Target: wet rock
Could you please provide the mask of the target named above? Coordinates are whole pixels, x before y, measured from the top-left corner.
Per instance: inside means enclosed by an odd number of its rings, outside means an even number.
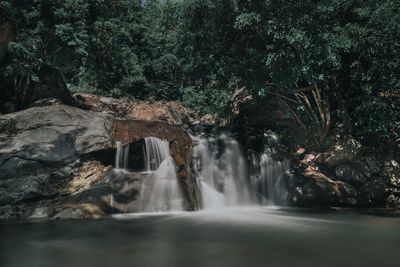
[[[340,181],[336,181],[321,172],[310,166],[304,170],[304,172],[300,174],[301,178],[297,178],[297,183],[292,182],[289,188],[289,193],[288,200],[291,205],[310,207],[321,206],[354,206],[357,204],[356,199],[356,190],[350,184]]]
[[[368,206],[384,206],[387,198],[388,196],[388,189],[383,179],[377,178],[377,179],[372,181],[368,181],[360,190],[359,197],[359,201],[361,205]]]
[[[186,109],[183,105],[177,102],[166,102],[168,103],[158,102],[153,103],[147,102],[133,102],[130,108],[128,117],[131,119],[135,119],[149,121],[162,121],[167,122],[171,124],[189,124],[195,121],[194,120],[191,115],[191,112]]]
[[[105,149],[112,148],[113,144],[111,134],[112,118],[106,115],[63,105],[55,105],[43,107],[35,107],[15,113],[0,116],[0,205],[12,205],[52,198],[63,194],[64,189],[72,174],[80,164],[80,158],[84,157]]]
[[[391,187],[400,189],[400,165],[397,161],[393,160],[385,162],[381,171],[381,176],[384,177],[388,185]]]
[[[18,112],[0,116],[0,206],[2,210],[0,218],[16,217],[21,218],[39,218],[44,217],[67,218],[77,218],[96,217],[119,212],[136,212],[140,210],[139,198],[144,177],[124,175],[113,175],[111,166],[115,153],[115,139],[130,143],[150,136],[169,141],[171,155],[175,161],[178,178],[184,195],[186,209],[195,210],[198,202],[198,190],[195,178],[191,176],[190,163],[191,138],[184,129],[164,122],[144,121],[128,121],[116,122],[110,112],[94,112],[64,105],[57,101],[38,101],[37,106]],[[121,131],[115,131],[118,124],[122,125]]]
[[[335,168],[335,174],[340,180],[345,181],[355,186],[359,186],[363,185],[366,181],[367,180],[367,176],[362,170],[361,166],[360,166],[356,164],[343,164]]]
[[[210,114],[207,114],[203,116],[200,120],[201,123],[207,125],[214,125],[215,123],[215,118],[214,116]]]
[[[317,163],[324,164],[330,167],[334,167],[355,160],[361,151],[361,146],[359,142],[349,136],[348,138],[338,140],[333,147],[328,150],[330,151],[319,154],[315,160]]]
[[[100,218],[105,216],[105,214],[100,210],[98,206],[89,204],[80,204],[76,205],[72,205],[64,208],[53,216],[51,217],[54,219],[76,219],[95,218]]]
[[[93,94],[78,93],[73,95],[74,98],[79,105],[88,109],[92,111],[105,113],[117,117],[123,118],[127,117],[128,111],[130,106],[130,102],[125,99],[118,99],[114,98],[95,95]]]
[[[390,194],[392,195],[389,195],[386,201],[388,207],[391,208],[400,209],[400,194],[394,195],[395,194]]]
[[[16,219],[19,217],[18,214],[18,209],[17,207],[12,205],[8,205],[2,206],[0,204],[0,219]]]
[[[186,108],[180,102],[164,102],[158,101],[154,102],[144,101],[130,101],[123,99],[117,99],[109,97],[105,97],[89,94],[78,93],[73,96],[83,106],[93,111],[107,113],[119,118],[133,120],[156,121],[163,121],[172,124],[180,125],[181,124],[190,124],[194,122],[197,115]]]

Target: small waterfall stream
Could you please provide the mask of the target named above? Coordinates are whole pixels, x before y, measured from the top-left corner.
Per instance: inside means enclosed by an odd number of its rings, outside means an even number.
[[[198,178],[202,196],[203,209],[213,209],[233,206],[254,204],[271,205],[282,204],[282,199],[285,193],[282,184],[282,177],[289,169],[289,161],[284,159],[277,159],[277,152],[274,148],[279,141],[276,135],[271,132],[265,133],[265,147],[264,152],[260,155],[250,154],[249,167],[238,142],[232,138],[224,134],[214,137],[192,137],[195,144],[193,150],[193,165],[195,173]]]
[[[215,138],[211,137],[207,138],[203,137],[192,137],[196,144],[193,150],[193,164],[196,175],[198,177],[201,190],[204,209],[212,209],[230,206],[244,205],[253,203],[254,198],[251,196],[249,182],[247,178],[247,168],[246,159],[241,151],[237,141],[224,135]]]
[[[143,153],[144,161],[144,172],[136,172],[144,177],[141,183],[140,198],[140,205],[139,210],[143,212],[174,211],[183,210],[183,200],[177,179],[174,161],[170,155],[169,147],[169,143],[160,139],[152,137],[148,137],[144,139]],[[123,175],[135,174],[127,170],[129,163],[130,144],[124,146],[119,142],[117,142],[116,161],[115,165],[117,169],[121,170]],[[132,151],[132,153],[137,153],[136,151]]]

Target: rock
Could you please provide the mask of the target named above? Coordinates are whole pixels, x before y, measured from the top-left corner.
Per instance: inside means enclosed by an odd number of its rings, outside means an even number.
[[[153,103],[147,102],[133,102],[130,108],[129,114],[129,118],[134,119],[149,121],[162,121],[167,122],[171,124],[190,124],[195,120],[191,117],[191,113],[181,104],[177,102],[167,102],[169,103],[157,102]]]
[[[319,154],[315,160],[317,163],[324,164],[330,167],[335,167],[348,162],[355,160],[360,153],[361,149],[360,143],[354,139],[350,137],[341,139],[327,152]]]
[[[323,173],[310,166],[309,166],[300,174],[301,178],[297,178],[297,183],[289,180],[289,193],[288,200],[291,205],[307,207],[324,206],[354,206],[357,204],[356,199],[356,191],[350,184],[332,179]]]
[[[190,163],[191,138],[185,130],[176,126],[163,122],[130,120],[116,121],[112,115],[102,112],[94,112],[64,105],[56,100],[36,102],[37,106],[18,112],[0,116],[0,218],[39,218],[43,217],[72,218],[99,217],[118,212],[140,212],[139,198],[143,183],[149,183],[152,179],[141,175],[123,174],[114,171],[109,165],[114,162],[115,152],[115,139],[128,143],[137,141],[150,136],[166,140],[170,143],[171,156],[175,160],[177,174],[184,197],[186,210],[198,209],[199,191],[195,177],[191,176]]]
[[[215,123],[215,118],[214,116],[210,114],[207,114],[203,116],[200,120],[201,123],[207,125],[214,125]]]
[[[100,182],[111,170],[111,166],[104,166],[101,162],[92,160],[83,163],[78,169],[71,180],[65,187],[65,194],[75,194],[81,192],[90,188]]]
[[[383,179],[377,179],[372,181],[368,181],[360,190],[359,197],[359,201],[361,205],[368,206],[383,206],[387,203],[385,203],[388,196],[388,189]]]
[[[381,176],[385,178],[386,183],[391,187],[400,189],[400,165],[397,161],[393,160],[385,162],[381,171]]]
[[[396,195],[393,194],[389,195],[386,201],[388,207],[391,208],[400,209],[400,195]]]
[[[51,218],[58,219],[76,219],[95,218],[100,218],[105,216],[105,214],[100,210],[98,206],[89,204],[80,204],[76,205],[73,205],[65,207]]]
[[[363,185],[367,180],[367,175],[362,171],[361,167],[356,164],[343,164],[335,168],[335,175],[342,180],[347,182],[357,187]]]
[[[113,144],[111,135],[112,117],[102,114],[63,105],[53,105],[55,106],[35,107],[15,113],[0,116],[0,180],[1,190],[0,205],[34,201],[49,198],[58,195],[73,171],[80,163],[80,158],[94,153],[112,148]]]
[[[35,101],[34,103],[30,104],[30,107],[42,107],[55,105],[59,105],[63,104],[61,100],[53,98],[46,98]]]
[[[1,206],[0,204],[0,219],[6,219],[10,220],[11,219],[17,219],[18,217],[18,208],[15,206],[11,205],[7,205]]]
[[[130,101],[123,99],[118,99],[107,97],[103,97],[95,95],[78,93],[73,96],[83,106],[93,111],[108,113],[114,116],[122,119],[152,121],[163,121],[168,123],[177,125],[184,124],[192,124],[197,115],[190,111],[178,102],[159,102],[139,101]]]
[[[126,118],[131,104],[130,102],[124,99],[117,99],[109,97],[100,96],[92,94],[77,93],[73,95],[74,99],[78,103],[83,107],[96,112],[100,112],[109,114],[115,117]]]

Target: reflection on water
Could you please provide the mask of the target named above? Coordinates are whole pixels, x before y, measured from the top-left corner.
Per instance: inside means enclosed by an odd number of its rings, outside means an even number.
[[[212,210],[211,211],[123,215],[104,220],[80,221],[50,221],[38,223],[0,223],[0,266],[100,266],[169,266],[173,267],[224,266],[351,266],[399,266],[400,238],[400,218],[389,218],[349,213],[313,213],[296,210],[284,210],[254,207],[236,209]]]

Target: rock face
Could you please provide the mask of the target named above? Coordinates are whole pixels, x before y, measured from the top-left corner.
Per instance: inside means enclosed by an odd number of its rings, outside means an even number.
[[[113,143],[111,137],[112,117],[104,114],[99,114],[63,105],[56,105],[41,108],[35,107],[15,113],[0,116],[0,206],[7,205],[13,205],[45,199],[52,198],[64,193],[64,187],[72,173],[79,167],[82,159],[98,152],[112,149]]]
[[[128,101],[128,100],[97,96],[97,95],[79,93],[74,95],[74,98],[85,107],[93,111],[109,113],[116,117],[123,119],[151,121],[161,121],[176,125],[192,123],[197,115],[190,111],[178,102],[164,102],[134,101]]]
[[[18,112],[0,116],[0,218],[50,217],[55,218],[80,218],[99,217],[118,212],[139,212],[139,197],[142,183],[146,183],[144,176],[139,174],[121,175],[111,167],[115,157],[115,140],[130,142],[151,136],[170,141],[171,155],[175,160],[179,181],[186,201],[185,206],[189,211],[197,208],[198,189],[190,174],[189,166],[191,145],[191,138],[185,131],[168,123],[143,121],[116,121],[112,115],[101,112],[94,112],[64,105],[53,101],[51,106],[34,107]]]
[[[299,162],[295,163],[295,175],[289,179],[288,183],[289,191],[289,202],[295,206],[333,206],[356,207],[400,207],[400,198],[400,166],[398,162],[393,160],[385,160],[385,155],[373,154],[363,150],[360,144],[353,139],[348,137],[340,141],[323,153],[304,154]]]

